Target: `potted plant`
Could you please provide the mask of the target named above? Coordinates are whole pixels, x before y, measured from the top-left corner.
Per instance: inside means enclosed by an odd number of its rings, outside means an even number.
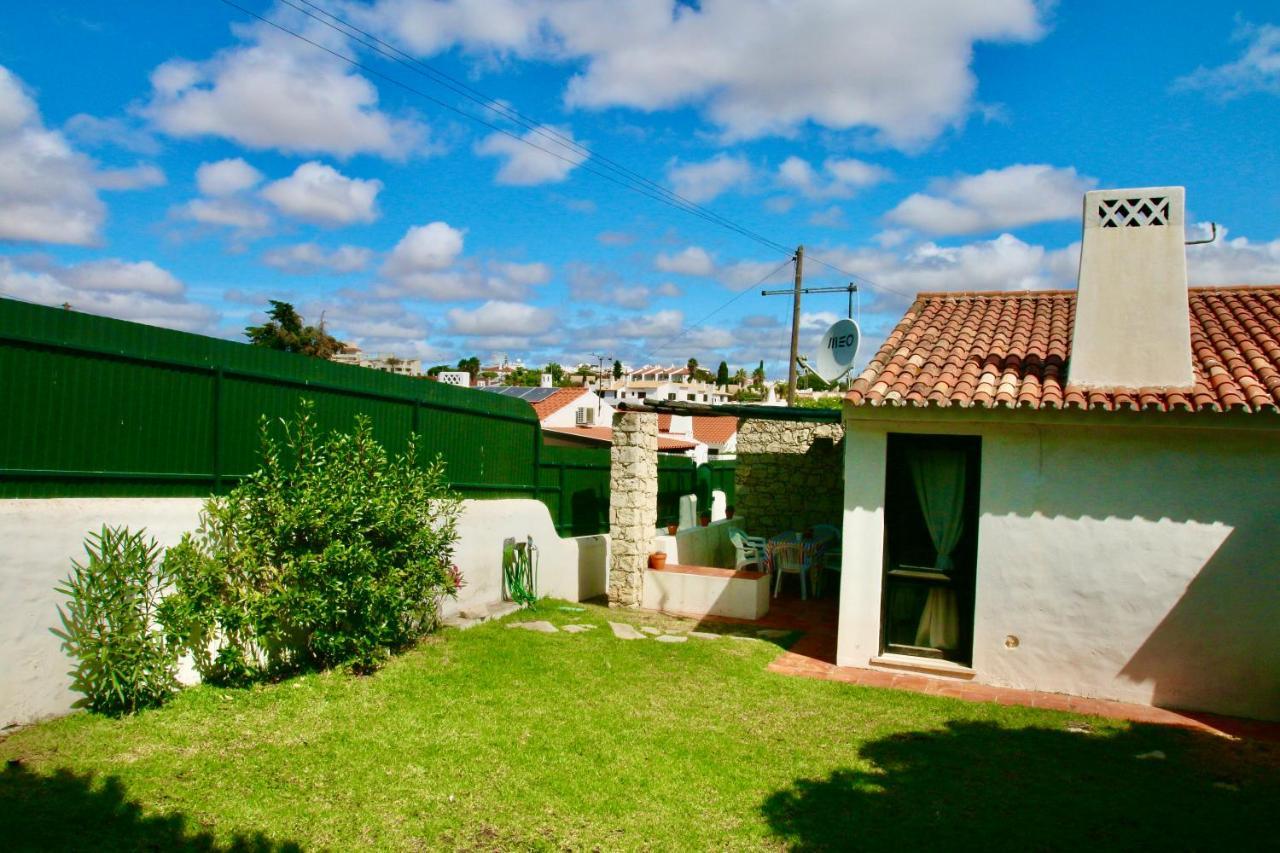
[[[649,568],[659,570],[664,569],[667,557],[666,552],[655,552],[649,556],[648,561]]]
[[[666,527],[668,534],[674,536],[678,531],[678,524],[673,522],[674,523],[669,523]]]
[[[702,511],[699,516],[699,520],[700,526],[706,527],[709,526],[711,519],[711,513],[708,511]]]
[[[735,507],[732,505],[728,505],[725,510],[727,519],[732,519],[735,514]]]

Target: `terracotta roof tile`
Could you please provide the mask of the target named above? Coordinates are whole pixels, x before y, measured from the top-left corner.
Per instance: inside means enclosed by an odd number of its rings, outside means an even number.
[[[540,421],[545,419],[587,393],[586,389],[579,387],[566,387],[558,389],[552,394],[537,402],[530,403]]]
[[[729,416],[693,416],[693,435],[696,440],[713,447],[720,448],[737,433],[737,418]]]
[[[920,294],[845,397],[855,405],[881,405],[1104,409],[1280,412],[1280,286],[1258,287],[1201,287],[1188,290],[1195,387],[1183,391],[1149,388],[1100,390],[1079,388],[1066,382],[1075,308],[1075,291],[1017,291]]]

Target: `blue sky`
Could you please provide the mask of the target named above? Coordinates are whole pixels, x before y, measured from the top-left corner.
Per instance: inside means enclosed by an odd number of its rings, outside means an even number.
[[[0,47],[0,294],[234,338],[271,298],[285,299],[367,350],[451,363],[471,354],[574,364],[598,352],[633,362],[687,360],[785,370],[789,299],[760,297],[755,285],[785,254],[590,174],[608,167],[560,147],[568,162],[534,150],[378,76],[388,76],[521,136],[527,131],[304,16],[302,0],[235,2],[368,67],[360,70],[218,1],[108,4],[52,1],[9,9]],[[1226,233],[1215,245],[1188,249],[1192,284],[1280,282],[1280,16],[1269,2],[1213,8],[1170,1],[1156,17],[1139,5],[992,0],[968,3],[728,0],[673,4],[670,0],[481,0],[312,2],[583,145],[782,246],[795,246],[861,278],[865,362],[917,290],[1075,286],[1081,193],[1095,187],[1184,184],[1195,237],[1211,219]],[[803,352],[845,307],[840,295],[806,298]],[[808,284],[844,284],[848,277],[810,260]],[[787,265],[767,283],[789,282]]]

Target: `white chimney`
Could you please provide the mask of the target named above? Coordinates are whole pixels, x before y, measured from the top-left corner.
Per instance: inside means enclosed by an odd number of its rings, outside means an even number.
[[[549,373],[542,373],[540,376],[540,387],[546,388],[553,387],[553,376]]]
[[[1085,193],[1082,243],[1076,312],[1068,375],[1070,383],[1093,389],[1130,388],[1191,388],[1193,381],[1184,236],[1184,187],[1159,187],[1093,191]]]

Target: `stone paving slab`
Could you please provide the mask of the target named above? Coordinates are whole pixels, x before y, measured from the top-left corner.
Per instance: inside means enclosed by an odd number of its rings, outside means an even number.
[[[682,635],[664,634],[654,638],[657,642],[666,643],[682,643],[687,641],[687,637]]]
[[[662,633],[661,629],[651,626],[643,626],[639,629],[647,634],[652,635],[658,635]]]
[[[509,623],[506,628],[520,628],[541,633],[558,633],[557,629],[551,622],[544,620],[538,620],[534,621],[518,622]]]
[[[596,628],[598,626],[587,624],[570,624],[562,626],[561,630],[573,634],[582,633]]]
[[[627,623],[611,622],[609,624],[615,637],[626,640],[646,639],[646,635],[638,631],[631,625]]]
[[[716,633],[697,631],[690,631],[688,636],[700,639],[712,639],[710,640],[718,639],[721,635]]]

